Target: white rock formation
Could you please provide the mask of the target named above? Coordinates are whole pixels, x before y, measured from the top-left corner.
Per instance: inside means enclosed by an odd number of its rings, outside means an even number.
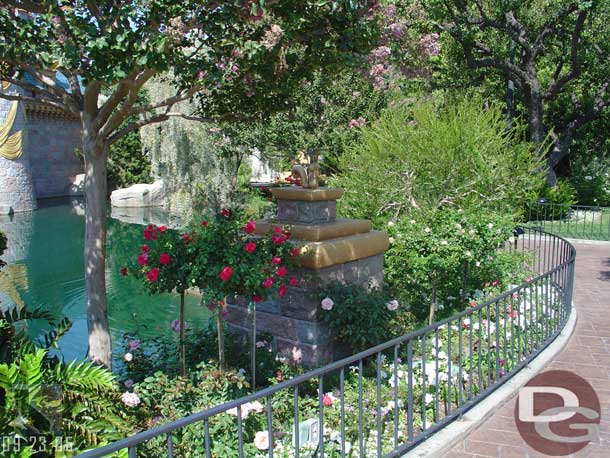
[[[163,184],[163,180],[158,180],[151,184],[139,184],[133,185],[127,188],[117,189],[111,193],[111,205],[114,207],[153,207],[164,206],[166,202],[166,195],[165,188]]]

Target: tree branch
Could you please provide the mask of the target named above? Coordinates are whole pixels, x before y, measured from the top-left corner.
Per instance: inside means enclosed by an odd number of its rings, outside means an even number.
[[[122,102],[122,106],[118,110],[114,110],[107,120],[103,125],[100,130],[102,138],[107,138],[111,136],[112,132],[116,130],[130,115],[129,113],[131,109],[136,102],[141,88],[155,73],[152,69],[144,69],[130,85],[129,79],[126,83],[128,84],[128,91]]]
[[[570,60],[571,62],[570,70],[564,76],[557,79],[561,72],[563,65],[563,61],[560,61],[556,70],[555,69],[554,77],[547,90],[543,96],[545,100],[551,100],[559,94],[568,83],[579,76],[581,72],[581,66],[579,60],[579,44],[587,14],[587,10],[581,10],[577,18],[575,26],[572,34]]]
[[[193,116],[177,112],[171,112],[158,113],[151,116],[142,118],[135,122],[129,124],[111,136],[108,141],[108,145],[110,145],[126,135],[139,129],[143,126],[166,121],[172,117],[177,117],[192,121],[201,122],[213,122],[212,119]]]

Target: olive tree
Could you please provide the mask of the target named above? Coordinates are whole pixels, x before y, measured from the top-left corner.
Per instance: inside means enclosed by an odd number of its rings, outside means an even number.
[[[87,0],[6,0],[0,10],[0,54],[3,65],[1,78],[17,89],[0,93],[5,99],[42,104],[77,115],[80,120],[85,171],[86,231],[84,254],[89,338],[89,358],[108,367],[111,363],[111,345],[107,312],[105,275],[107,168],[109,147],[119,139],[145,125],[165,121],[173,117],[224,119],[262,116],[268,108],[281,105],[281,97],[315,68],[336,68],[357,50],[365,51],[374,34],[374,15],[377,1],[263,0],[192,1],[180,0],[144,0],[95,2]],[[164,100],[141,104],[138,96],[149,79],[172,70],[175,92]],[[194,97],[200,102],[201,112],[194,114],[174,111],[175,104]],[[57,71],[67,79],[67,86],[57,83]]]

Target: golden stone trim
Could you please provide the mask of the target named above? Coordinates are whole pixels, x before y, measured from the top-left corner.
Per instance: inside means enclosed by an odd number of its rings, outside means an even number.
[[[360,234],[327,241],[315,242],[306,243],[300,247],[299,264],[303,267],[316,270],[357,260],[362,259],[385,252],[389,246],[389,238],[387,233],[380,231],[372,231],[365,234]]]
[[[360,219],[338,219],[334,222],[320,225],[292,224],[284,224],[274,221],[258,221],[256,227],[255,234],[259,235],[263,235],[271,231],[276,227],[287,228],[291,233],[291,239],[296,240],[311,241],[316,242],[370,232],[372,228],[371,221]]]
[[[338,200],[344,195],[344,190],[340,188],[326,188],[308,189],[298,186],[291,187],[272,188],[271,192],[276,199],[285,200],[306,201],[310,202],[315,201],[319,201]]]
[[[22,131],[18,131],[9,136],[9,134],[14,124],[19,106],[19,101],[14,101],[11,105],[11,107],[4,121],[0,127],[0,157],[10,160],[17,160],[22,154]]]

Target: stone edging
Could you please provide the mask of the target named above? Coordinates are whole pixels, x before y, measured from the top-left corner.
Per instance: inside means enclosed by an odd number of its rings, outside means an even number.
[[[534,376],[543,370],[564,348],[576,328],[577,313],[573,305],[571,314],[563,329],[551,344],[527,365],[518,372],[509,380],[492,393],[469,410],[461,417],[450,423],[426,440],[402,456],[406,458],[439,458],[486,420],[493,415],[496,410],[511,400],[526,383]]]

